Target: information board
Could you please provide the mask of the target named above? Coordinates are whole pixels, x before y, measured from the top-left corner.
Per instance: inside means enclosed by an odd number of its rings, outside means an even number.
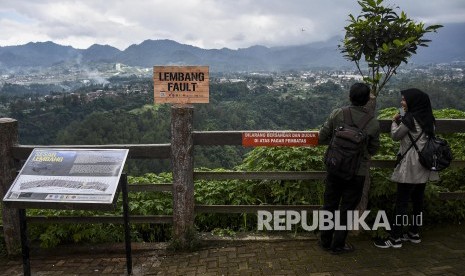
[[[27,160],[10,188],[3,199],[5,203],[9,203],[13,206],[22,207],[54,208],[64,204],[71,204],[76,207],[82,204],[110,205],[115,204],[119,181],[128,153],[128,149],[63,149],[35,148]]]
[[[155,104],[162,103],[189,104],[194,103],[209,103],[209,66],[154,66],[153,70],[154,92],[154,100]]]
[[[293,131],[255,131],[251,132],[242,132],[242,145],[246,147],[265,146],[314,146],[318,145],[318,131],[309,131],[305,132]]]

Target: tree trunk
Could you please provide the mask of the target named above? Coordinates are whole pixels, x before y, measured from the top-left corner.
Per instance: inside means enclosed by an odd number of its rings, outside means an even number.
[[[368,170],[366,176],[363,191],[362,197],[360,202],[356,209],[360,212],[366,211],[365,210],[367,209],[369,197],[369,191],[371,186],[370,173],[370,168],[371,162],[369,159],[367,169]],[[376,97],[372,94],[370,94],[370,99],[366,105],[365,106],[373,116],[375,115],[376,105]]]

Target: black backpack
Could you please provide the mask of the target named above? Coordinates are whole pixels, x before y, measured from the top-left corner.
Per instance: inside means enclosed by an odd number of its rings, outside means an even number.
[[[417,152],[418,152],[420,164],[425,168],[431,171],[440,171],[448,167],[452,161],[453,157],[450,147],[447,141],[438,137],[434,136],[427,136],[427,141],[425,145],[421,151],[419,149],[410,133],[408,133],[410,139]]]
[[[344,125],[337,127],[334,131],[330,142],[324,157],[324,161],[328,173],[335,175],[345,180],[349,180],[355,176],[359,169],[367,141],[367,135],[364,130],[368,122],[374,117],[369,114],[364,115],[358,124],[354,124],[349,107],[343,107]]]

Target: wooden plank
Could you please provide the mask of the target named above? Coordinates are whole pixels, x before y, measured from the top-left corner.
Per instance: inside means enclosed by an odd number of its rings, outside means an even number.
[[[129,149],[128,159],[170,159],[171,148],[170,144],[109,144],[107,145],[52,145],[18,145],[12,147],[13,155],[14,158],[20,160],[25,160],[30,154],[34,148],[62,148],[85,149]]]
[[[195,205],[195,213],[257,213],[257,211],[267,211],[272,212],[278,210],[288,210],[300,211],[305,210],[309,211],[321,209],[321,205]]]
[[[465,133],[465,119],[437,119],[436,122],[436,132],[441,134],[442,133]],[[378,120],[380,125],[381,131],[383,133],[389,133],[392,121],[390,120]]]
[[[101,223],[106,223],[123,224],[124,221],[122,216],[91,216],[93,217],[63,216],[50,217],[42,216],[27,216],[26,219],[28,223],[90,223],[94,224]],[[154,215],[152,216],[130,216],[129,219],[130,223],[140,224],[144,223],[161,224],[172,224],[172,216],[166,215]]]
[[[395,165],[395,160],[371,160],[371,168],[390,168],[394,169]],[[465,168],[465,160],[453,160],[450,167],[453,168]]]
[[[272,171],[248,172],[242,171],[244,172],[194,172],[194,180],[202,180],[200,179],[208,180],[218,180],[229,179],[252,180],[297,180],[320,179],[324,179],[326,176],[326,172],[321,171],[287,172],[283,171],[279,172]]]
[[[436,132],[439,133],[465,133],[465,119],[437,119],[436,122]]]
[[[371,168],[389,168],[394,169],[396,160],[371,160],[370,164]]]
[[[115,210],[117,198],[115,196],[114,203],[105,204],[85,203],[72,203],[52,202],[48,202],[26,201],[22,202],[6,201],[4,202],[6,206],[13,208],[24,209],[46,209],[69,210],[85,210],[98,211],[96,210],[105,211],[111,211]]]
[[[378,120],[380,127],[381,133],[388,133],[390,132],[392,120]]]
[[[35,147],[39,148],[41,147],[48,148],[54,148],[58,147],[63,148],[86,148],[93,149],[120,148],[129,149],[128,159],[166,159],[170,158],[170,154],[171,148],[170,144],[117,144],[113,145],[55,145],[51,146],[41,145],[17,145],[12,147],[13,157],[19,160],[25,160]],[[242,145],[242,133],[245,131],[193,131],[193,135],[194,145]],[[448,133],[465,132],[465,120],[459,119],[437,119],[437,129],[438,133]],[[379,120],[381,129],[382,132],[386,133],[390,131],[391,120]]]
[[[209,102],[209,66],[154,66],[153,69],[154,95],[154,102],[157,104],[167,103],[182,104],[205,103]]]
[[[242,145],[242,136],[244,132],[251,132],[249,131],[238,130],[240,131],[193,131],[194,145]],[[447,133],[456,133],[465,132],[465,119],[437,119],[436,121],[438,134]],[[382,133],[389,133],[391,125],[392,120],[378,120],[380,124],[380,128]]]
[[[14,158],[20,160],[26,160],[34,148],[54,148],[58,147],[79,149],[80,148],[102,149],[109,148],[129,148],[129,153],[128,158],[133,159],[147,159],[152,158],[167,159],[170,155],[170,144],[156,144],[144,145],[139,145],[64,145],[50,146],[22,145],[12,146],[12,153]],[[224,145],[229,145],[237,142],[241,143],[242,132],[234,131],[232,132],[200,132],[194,133],[194,144],[197,138],[197,145],[215,145],[219,144]],[[395,160],[372,160],[372,167],[389,168],[394,168]],[[453,160],[450,167],[465,168],[465,160]]]

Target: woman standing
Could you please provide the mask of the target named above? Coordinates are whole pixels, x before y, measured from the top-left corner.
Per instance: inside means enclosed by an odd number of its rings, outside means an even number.
[[[421,226],[425,186],[427,181],[432,181],[439,180],[438,173],[425,168],[420,164],[418,154],[412,144],[412,138],[421,151],[430,136],[434,136],[435,119],[433,115],[429,96],[419,89],[413,88],[401,91],[402,99],[401,104],[405,115],[396,114],[393,119],[391,126],[391,136],[393,140],[400,141],[400,148],[399,153],[403,157],[397,165],[391,177],[392,181],[397,182],[397,190],[395,210],[395,216],[391,224],[391,230],[390,237],[384,240],[376,241],[375,246],[382,248],[387,248],[391,247],[398,248],[402,247],[402,241],[409,241],[415,243],[420,243],[419,227]],[[413,214],[409,217],[407,213],[409,200],[412,200]],[[403,226],[408,226],[408,232],[403,234]]]

